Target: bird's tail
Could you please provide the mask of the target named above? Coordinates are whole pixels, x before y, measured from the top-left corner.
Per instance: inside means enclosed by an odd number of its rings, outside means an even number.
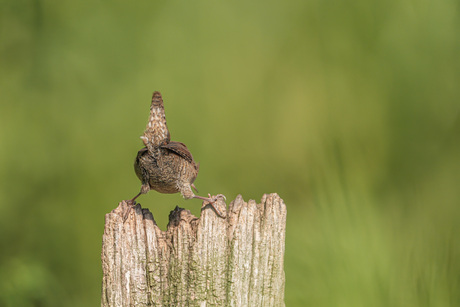
[[[165,113],[162,96],[161,96],[160,92],[156,91],[153,94],[150,110],[150,114],[147,126],[142,137],[144,143],[150,151],[154,148],[159,146],[165,144],[169,143],[170,139],[170,134],[166,122]]]

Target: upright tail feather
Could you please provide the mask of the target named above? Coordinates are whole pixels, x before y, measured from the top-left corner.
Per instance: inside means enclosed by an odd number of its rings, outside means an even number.
[[[144,143],[147,147],[149,151],[153,152],[154,148],[158,148],[161,144],[162,145],[169,143],[170,139],[170,134],[166,122],[165,113],[162,96],[161,96],[160,92],[156,91],[153,94],[150,110],[150,114],[147,126],[142,137]]]

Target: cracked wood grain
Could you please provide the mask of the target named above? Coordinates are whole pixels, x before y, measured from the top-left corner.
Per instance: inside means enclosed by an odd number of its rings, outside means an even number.
[[[276,194],[264,194],[259,205],[253,199],[246,203],[240,195],[230,203],[228,210],[224,201],[220,199],[215,205],[227,218],[218,217],[210,205],[203,206],[200,219],[195,217],[188,211],[177,207],[170,215],[167,230],[163,231],[158,228],[151,212],[138,204],[130,213],[128,219],[123,224],[123,215],[128,205],[124,200],[110,213],[106,214],[101,257],[102,261],[103,275],[101,306],[284,306],[284,286],[285,282],[284,267],[286,208],[284,201]]]

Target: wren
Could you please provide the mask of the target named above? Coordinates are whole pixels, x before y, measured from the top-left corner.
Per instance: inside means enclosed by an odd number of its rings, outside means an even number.
[[[208,197],[198,196],[193,193],[192,188],[197,192],[194,182],[198,174],[200,164],[195,162],[191,153],[183,142],[170,141],[170,133],[167,126],[163,101],[160,92],[154,91],[150,108],[150,117],[142,138],[145,147],[138,151],[134,164],[135,173],[141,182],[141,188],[139,193],[135,197],[128,201],[131,206],[135,206],[135,201],[140,195],[145,194],[152,190],[162,193],[167,193],[171,194],[180,192],[184,199],[189,199],[196,198],[209,202],[219,216],[223,217],[214,205],[218,198],[226,198],[222,194],[212,197],[208,193]]]

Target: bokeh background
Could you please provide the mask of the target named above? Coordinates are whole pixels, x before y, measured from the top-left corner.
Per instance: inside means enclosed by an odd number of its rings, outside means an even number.
[[[133,197],[141,187],[132,166],[147,119],[152,91],[159,90],[163,95],[172,139],[186,143],[201,167],[196,183],[202,195],[224,193],[230,201],[239,193],[246,199],[260,200],[263,193],[278,192],[288,206],[285,264],[286,268],[286,306],[460,306],[460,35],[459,1],[360,0],[258,1],[135,1],[86,1],[2,0],[0,8],[0,306],[96,306],[100,304],[101,275],[100,253],[105,214],[117,206],[119,201]],[[168,212],[178,205],[200,215],[199,200],[183,201],[179,195],[163,195],[153,192],[140,198],[140,203],[151,210],[161,228],[166,229]]]

